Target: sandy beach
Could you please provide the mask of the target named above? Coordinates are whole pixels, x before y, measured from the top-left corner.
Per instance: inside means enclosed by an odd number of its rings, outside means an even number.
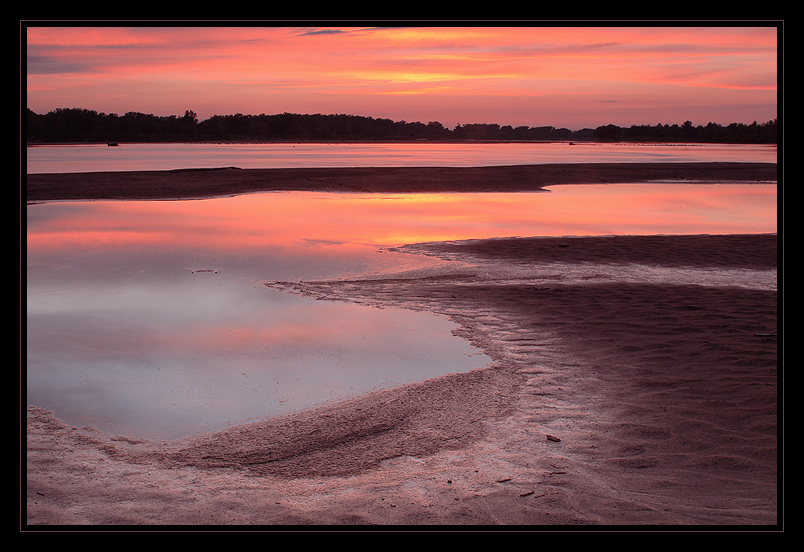
[[[617,269],[635,266],[689,270],[705,278],[708,270],[730,270],[750,278],[777,270],[777,235],[627,236],[584,238],[518,238],[413,244],[400,249],[453,261],[439,272],[412,272],[357,279],[266,284],[311,298],[425,310],[456,322],[460,334],[493,359],[486,367],[370,394],[298,414],[283,416],[170,442],[146,441],[65,424],[44,408],[27,407],[25,508],[22,524],[30,531],[46,526],[248,526],[255,529],[305,530],[324,527],[481,528],[503,525],[515,529],[599,527],[705,527],[771,529],[780,527],[778,321],[777,290],[766,286],[652,282],[568,281],[557,267],[554,277],[532,280],[532,266],[592,263]],[[193,170],[79,175],[28,175],[27,200],[200,197],[274,189],[305,189],[353,191],[489,191],[535,189],[550,184],[624,182],[645,180],[776,181],[776,164],[710,164],[541,166],[462,169]]]

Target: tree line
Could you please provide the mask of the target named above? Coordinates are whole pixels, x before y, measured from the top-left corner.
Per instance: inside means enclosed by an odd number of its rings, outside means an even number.
[[[706,126],[694,126],[689,120],[681,124],[664,124],[623,127],[608,125],[577,130],[547,126],[532,127],[491,124],[459,124],[452,130],[436,121],[425,123],[340,114],[329,115],[284,113],[273,115],[215,115],[201,122],[193,111],[187,109],[183,116],[161,116],[132,112],[121,115],[100,113],[89,109],[63,108],[39,115],[28,108],[25,129],[27,143],[163,142],[244,141],[357,141],[361,140],[410,141],[417,140],[440,141],[480,140],[497,141],[607,141],[737,143],[777,143],[777,121],[747,124],[735,123],[725,126],[709,122]]]

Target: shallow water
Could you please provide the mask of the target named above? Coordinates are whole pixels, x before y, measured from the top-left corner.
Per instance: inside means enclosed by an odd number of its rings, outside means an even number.
[[[111,280],[102,288],[75,283],[62,287],[57,297],[42,288],[29,292],[28,319],[28,402],[54,410],[59,417],[76,426],[91,425],[114,434],[160,439],[175,438],[300,409],[370,391],[482,366],[488,360],[463,340],[450,334],[454,325],[441,318],[408,311],[391,311],[341,303],[317,302],[224,276],[205,274],[184,283],[159,281],[118,284]]]
[[[285,412],[386,387],[483,366],[489,359],[451,332],[456,326],[445,320],[428,314],[309,300],[266,288],[264,281],[321,279],[416,269],[438,270],[441,260],[388,251],[388,247],[415,242],[509,236],[687,233],[759,233],[776,231],[776,185],[694,185],[645,183],[640,185],[565,186],[530,194],[339,194],[282,192],[193,201],[126,201],[60,202],[27,206],[27,402],[50,409],[71,425],[93,425],[106,431],[137,437],[173,438]],[[698,271],[686,278],[718,278]],[[562,278],[581,268],[563,268]]]
[[[109,432],[138,437],[175,438],[267,416],[290,412],[374,390],[483,366],[488,359],[452,333],[455,325],[432,315],[310,300],[266,288],[262,280],[325,278],[394,266],[420,267],[434,261],[416,256],[393,253],[379,254],[375,247],[302,237],[290,238],[276,217],[272,227],[230,228],[224,219],[241,224],[250,217],[242,211],[214,217],[216,206],[228,200],[197,202],[74,202],[28,206],[27,323],[27,402],[47,408],[72,425],[92,425]],[[253,212],[252,223],[263,218]]]

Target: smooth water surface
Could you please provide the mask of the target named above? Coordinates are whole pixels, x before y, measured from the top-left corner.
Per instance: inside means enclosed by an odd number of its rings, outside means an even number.
[[[216,167],[265,168],[384,166],[482,166],[557,163],[614,162],[695,162],[714,161],[777,162],[777,149],[775,145],[713,144],[675,144],[577,143],[555,142],[551,143],[470,143],[450,144],[428,143],[347,143],[207,144],[123,144],[111,148],[104,144],[86,145],[51,145],[29,146],[26,151],[28,173],[164,170],[187,168],[212,168]]]
[[[50,409],[71,425],[93,425],[103,430],[136,437],[175,438],[360,394],[368,391],[482,366],[489,360],[451,332],[455,326],[443,319],[423,313],[310,300],[266,288],[264,281],[320,279],[436,267],[440,261],[423,256],[391,252],[383,248],[415,242],[508,236],[766,232],[776,232],[776,185],[719,185],[646,184],[554,187],[551,191],[525,194],[423,194],[401,195],[276,192],[194,201],[125,201],[59,202],[27,206],[27,402]]]
[[[298,206],[293,214],[247,204],[243,199],[184,202],[68,202],[28,206],[27,304],[27,403],[45,407],[72,425],[91,425],[112,433],[159,439],[175,438],[305,408],[383,388],[483,366],[489,360],[452,332],[456,325],[429,314],[310,300],[265,287],[264,280],[327,278],[383,269],[390,265],[416,268],[435,262],[418,256],[377,252],[375,247],[334,241],[327,234],[299,233],[284,228],[284,217],[308,216]]]

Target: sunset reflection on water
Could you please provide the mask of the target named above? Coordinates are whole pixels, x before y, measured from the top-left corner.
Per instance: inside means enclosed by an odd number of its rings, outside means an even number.
[[[548,192],[521,194],[383,194],[269,193],[190,201],[127,201],[59,202],[27,207],[27,370],[29,403],[53,410],[73,425],[95,425],[110,432],[169,438],[292,410],[386,386],[392,386],[484,365],[487,359],[451,332],[451,322],[425,314],[313,301],[265,288],[263,281],[331,278],[428,266],[436,260],[381,249],[407,243],[489,237],[624,234],[755,233],[776,232],[776,185],[731,185],[643,184],[552,187]]]
[[[600,235],[613,234],[763,233],[776,231],[776,185],[623,184],[555,186],[544,192],[507,194],[470,193],[462,194],[351,194],[292,192],[264,193],[206,200],[145,202],[131,201],[58,203],[59,217],[31,228],[31,216],[44,207],[29,208],[28,250],[51,247],[102,248],[133,244],[147,246],[212,249],[227,252],[261,251],[266,248],[289,249],[326,244],[387,246],[429,241],[510,236]]]

